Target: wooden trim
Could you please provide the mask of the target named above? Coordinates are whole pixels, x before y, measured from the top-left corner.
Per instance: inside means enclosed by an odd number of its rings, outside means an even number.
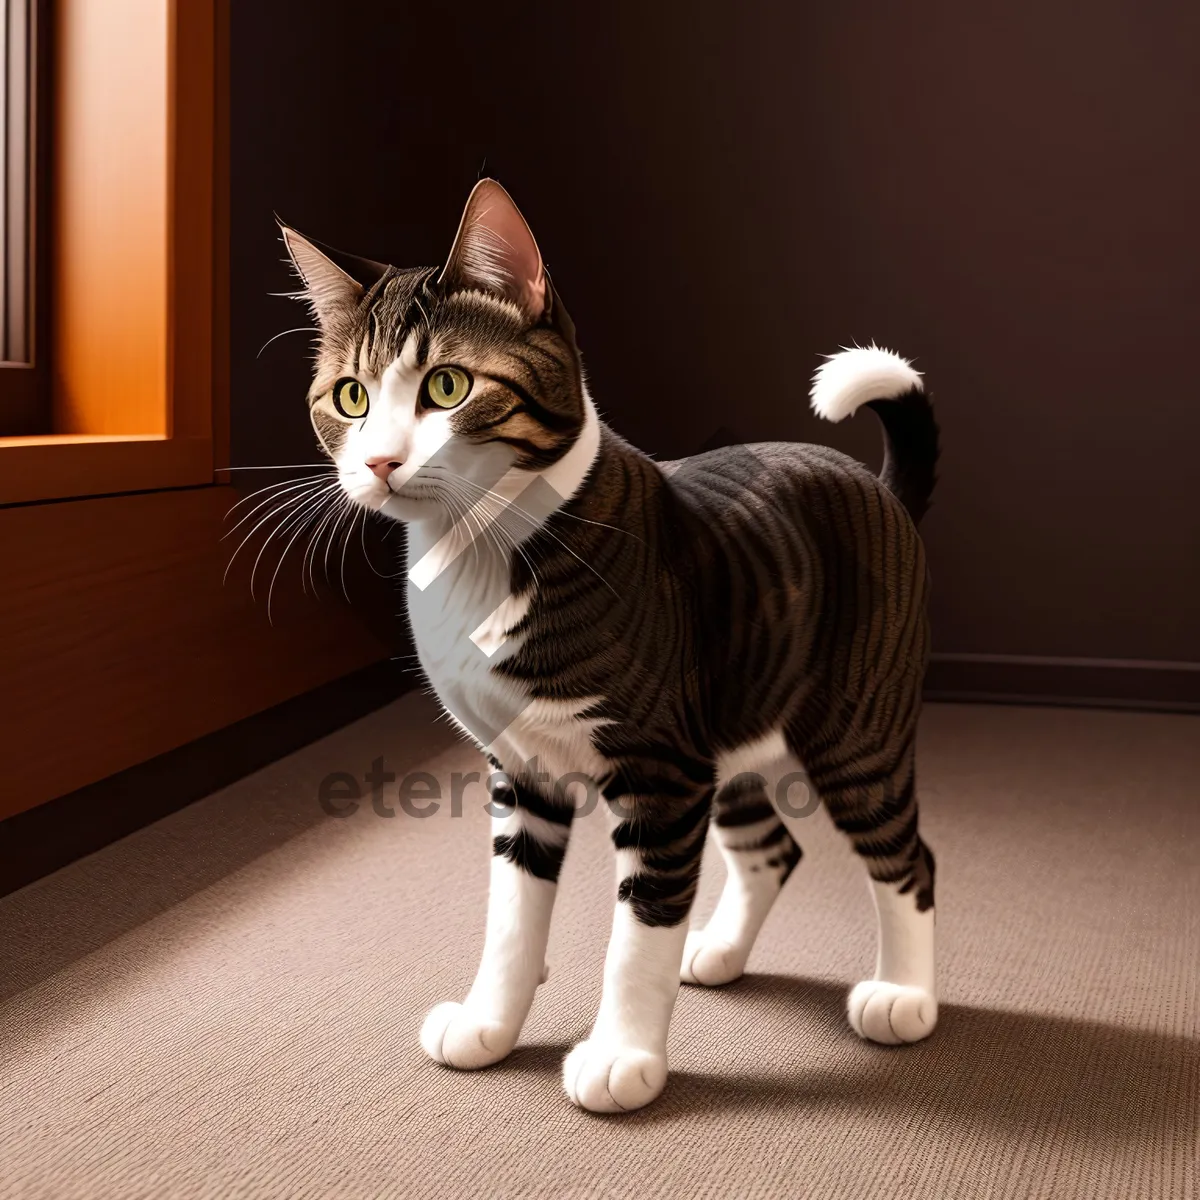
[[[167,213],[167,431],[173,438],[213,438],[213,343],[215,59],[216,16],[212,0],[174,0],[169,6],[168,82],[169,118]]]
[[[66,435],[54,437],[0,438],[0,505],[204,484],[212,482],[212,438],[167,438],[161,435],[142,438]]]
[[[29,92],[31,134],[29,162],[29,234],[30,239],[28,309],[30,336],[28,363],[0,362],[0,430],[5,436],[43,434],[51,429],[49,394],[50,370],[50,328],[49,279],[51,263],[50,200],[52,193],[52,165],[49,148],[52,123],[51,84],[53,65],[50,49],[53,42],[51,0],[30,0],[29,9],[32,22],[31,57],[33,84]]]
[[[1090,706],[1188,712],[1200,712],[1200,663],[1125,659],[942,652],[932,655],[924,695],[931,700],[1053,704],[1067,706]]]

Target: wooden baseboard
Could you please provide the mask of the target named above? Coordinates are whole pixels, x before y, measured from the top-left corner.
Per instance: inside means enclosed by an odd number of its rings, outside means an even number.
[[[384,661],[367,667],[112,776],[0,821],[0,896],[6,895],[171,813],[368,714],[411,689],[415,676],[403,663]]]
[[[1159,711],[1200,712],[1200,663],[1145,660],[960,653],[934,653],[926,679],[925,695],[928,700],[989,702],[1140,709]]]

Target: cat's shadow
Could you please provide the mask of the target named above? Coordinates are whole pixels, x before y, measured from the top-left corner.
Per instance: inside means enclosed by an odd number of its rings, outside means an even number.
[[[656,1122],[680,1120],[696,1110],[793,1112],[798,1119],[835,1108],[903,1120],[918,1119],[1021,1136],[1054,1128],[1062,1135],[1094,1143],[1146,1144],[1196,1136],[1197,1084],[1200,1080],[1200,1041],[1173,1035],[1042,1014],[948,1004],[940,1006],[938,1028],[928,1041],[905,1047],[882,1047],[860,1041],[846,1026],[844,984],[775,975],[751,975],[721,990],[723,1021],[709,1023],[711,1061],[728,1065],[711,1071],[673,1070],[664,1095],[649,1108],[619,1118],[623,1121]],[[795,1060],[755,1063],[751,1051],[738,1046],[735,1029],[752,1028],[756,1020],[778,1026],[781,1016],[810,1035],[797,1041]],[[499,1070],[557,1077],[567,1045],[520,1045]],[[814,1052],[813,1027],[830,1052],[825,1062]],[[705,998],[689,988],[686,1004],[693,1011]],[[739,1010],[737,1023],[729,1030],[727,1001]]]

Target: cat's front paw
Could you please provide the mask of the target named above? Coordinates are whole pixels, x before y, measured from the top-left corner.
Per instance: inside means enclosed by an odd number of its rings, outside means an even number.
[[[682,961],[680,976],[683,983],[706,986],[720,986],[740,978],[745,969],[745,956],[739,948],[710,934],[704,930],[696,930],[688,933]]]
[[[577,1044],[564,1061],[563,1081],[566,1092],[574,1104],[593,1112],[609,1113],[633,1110],[645,1106],[661,1094],[667,1079],[667,1063],[665,1054],[594,1039]]]
[[[458,1069],[470,1070],[492,1065],[507,1056],[515,1044],[517,1033],[506,1029],[500,1022],[484,1019],[468,1010],[460,1003],[446,1002],[434,1007],[427,1015],[420,1034],[420,1043],[426,1054],[436,1062]]]
[[[937,1022],[937,1000],[931,992],[923,988],[873,980],[861,982],[852,989],[848,1002],[848,1018],[853,1029],[861,1037],[878,1043],[894,1045],[919,1041],[931,1034]]]

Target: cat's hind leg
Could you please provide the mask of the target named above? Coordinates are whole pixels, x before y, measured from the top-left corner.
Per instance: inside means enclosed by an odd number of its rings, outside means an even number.
[[[713,834],[726,866],[727,878],[717,906],[706,926],[688,933],[681,969],[681,980],[692,985],[719,986],[742,976],[754,942],[786,880],[801,858],[801,849],[789,833],[771,799],[779,775],[790,763],[781,737],[772,736],[718,759],[720,785],[714,800]]]
[[[837,827],[847,836],[868,870],[878,921],[878,952],[874,978],[858,983],[849,994],[848,1019],[856,1034],[884,1045],[914,1042],[931,1034],[937,1022],[935,963],[934,858],[919,836],[912,729],[904,738],[871,750],[859,746],[851,756],[838,749],[816,757],[809,767],[810,776]]]

